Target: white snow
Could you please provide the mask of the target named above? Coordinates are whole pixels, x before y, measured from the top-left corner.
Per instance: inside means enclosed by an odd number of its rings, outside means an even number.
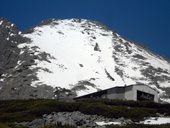
[[[111,124],[116,125],[121,125],[121,122],[107,122],[101,121],[99,122],[94,122],[98,125],[100,126],[109,125],[113,125]]]
[[[164,101],[162,102],[170,103],[170,99],[168,98],[160,98],[160,100]]]
[[[33,41],[31,43],[27,43],[21,44],[18,47],[22,49],[20,54],[24,53],[24,47],[28,47],[31,52],[40,57],[40,54],[45,52],[51,55],[48,58],[49,61],[36,60],[37,65],[30,66],[33,69],[38,68],[40,69],[36,72],[39,80],[32,82],[32,86],[37,86],[42,84],[46,84],[55,87],[61,87],[69,89],[73,88],[80,81],[89,81],[96,86],[92,87],[88,85],[85,85],[86,89],[78,91],[77,90],[78,96],[83,95],[94,92],[98,89],[105,89],[110,88],[116,86],[122,86],[131,84],[135,84],[137,82],[141,82],[145,84],[149,84],[150,82],[148,78],[145,78],[141,72],[141,70],[146,68],[147,65],[142,65],[141,61],[147,62],[152,66],[156,68],[160,67],[166,70],[170,73],[170,67],[169,63],[152,54],[130,42],[129,50],[133,50],[131,54],[127,54],[125,45],[128,41],[125,40],[117,34],[115,34],[119,37],[113,37],[112,31],[107,31],[98,26],[92,22],[88,22],[87,26],[87,20],[83,20],[79,23],[80,22],[73,22],[73,20],[55,20],[50,24],[39,27],[35,27],[33,33],[29,34],[23,34],[23,36],[31,39]],[[138,60],[132,59],[134,54],[138,54],[144,56],[147,60]],[[121,52],[117,52],[112,48],[117,45],[122,45]],[[123,75],[122,77],[114,71],[116,66],[122,71]],[[113,51],[118,58],[119,62],[115,62],[113,58]],[[115,82],[108,78],[106,71],[110,74],[111,77],[115,79]],[[97,42],[100,51],[95,51],[94,48]],[[160,83],[161,86],[165,86],[165,84],[170,87],[170,83],[164,83]],[[33,49],[33,46],[36,46],[40,49]],[[83,65],[81,68],[80,64]],[[156,85],[151,85],[154,87]]]
[[[163,82],[158,82],[161,87],[164,88],[170,87],[169,84],[170,86],[170,80],[169,82],[167,81]]]
[[[20,59],[17,63],[17,64],[14,69],[15,71],[23,62],[20,61]]]
[[[3,21],[0,21],[0,25],[2,25]]]
[[[37,73],[39,80],[32,83],[32,86],[37,86],[40,82],[48,85],[52,85],[53,87],[58,86],[64,87],[69,89],[72,87],[69,85],[75,85],[79,81],[84,80],[88,80],[95,77],[97,79],[91,82],[97,85],[96,89],[97,88],[105,89],[121,83],[121,78],[114,72],[114,68],[109,68],[115,64],[112,58],[112,40],[111,36],[107,37],[102,36],[99,34],[103,31],[97,28],[95,34],[96,38],[96,42],[100,45],[99,46],[102,52],[94,51],[95,42],[89,41],[90,36],[81,33],[82,29],[79,24],[73,23],[73,26],[66,25],[71,21],[66,21],[59,26],[55,26],[55,29],[51,29],[51,26],[36,27],[34,34],[27,34],[23,36],[31,38],[33,42],[31,44],[19,45],[20,49],[27,45],[31,49],[32,46],[37,46],[40,48],[41,52],[46,51],[44,52],[50,53],[50,55],[55,57],[53,59],[49,59],[51,63],[44,61],[37,61],[37,65],[31,67],[33,68],[40,67],[44,69],[49,69],[50,73],[46,71],[40,69]],[[118,81],[114,82],[107,78],[106,74],[104,69],[107,69],[112,76]],[[88,86],[84,93],[80,91],[79,95],[86,94],[97,90]],[[101,60],[100,65],[98,60],[100,56]],[[65,34],[58,33],[58,31],[61,31]],[[79,64],[83,64],[83,67],[80,67]],[[50,46],[49,44],[50,41]]]
[[[87,89],[85,90],[78,90],[77,93],[78,96],[84,95],[95,92],[98,90],[92,87],[88,86],[87,85]],[[85,86],[86,86],[86,85],[85,84]]]
[[[3,82],[4,80],[4,78],[2,78],[1,77],[0,82]]]
[[[24,53],[24,50],[21,50],[20,53],[20,55]]]
[[[151,118],[147,119],[143,122],[143,121],[139,123],[145,124],[154,125],[166,124],[170,124],[170,117],[149,117]]]
[[[10,36],[14,36],[15,34],[14,33],[10,33]]]
[[[0,75],[5,78],[5,76],[6,78],[8,74],[7,73]]]
[[[152,117],[148,118],[146,120],[142,121],[139,122],[139,124],[155,125],[168,124],[170,124],[170,117]],[[95,123],[100,126],[109,125],[113,125],[111,124],[116,125],[122,125],[122,122],[120,121],[113,121],[107,122],[103,121],[99,121]]]

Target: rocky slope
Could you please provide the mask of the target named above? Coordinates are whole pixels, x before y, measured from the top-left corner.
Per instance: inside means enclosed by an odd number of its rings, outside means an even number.
[[[67,125],[78,127],[89,128],[106,128],[105,124],[106,125],[112,125],[110,124],[119,125],[126,125],[132,123],[133,123],[130,119],[126,119],[122,117],[123,118],[114,119],[116,118],[106,118],[102,116],[96,115],[87,115],[77,111],[73,112],[59,112],[57,113],[53,112],[50,114],[45,114],[44,113],[43,118],[32,120],[34,121],[28,122],[23,122],[16,124],[19,125],[25,126],[31,128],[43,127],[44,125],[55,124],[59,124],[59,122],[62,126]]]
[[[110,30],[105,26],[98,22],[82,19],[67,19],[63,20],[51,19],[43,21],[37,26],[22,33],[19,32],[14,25],[4,19],[0,19],[0,72],[0,99],[47,98],[58,98],[79,96],[100,90],[116,86],[121,86],[139,83],[144,83],[156,89],[160,92],[162,101],[163,100],[169,101],[170,95],[170,63],[160,56],[154,54],[136,43],[126,40],[116,33]]]

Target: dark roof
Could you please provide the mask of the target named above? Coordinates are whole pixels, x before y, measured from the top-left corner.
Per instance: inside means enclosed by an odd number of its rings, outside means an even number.
[[[125,88],[133,86],[139,86],[137,85],[142,86],[146,86],[150,88],[158,93],[160,92],[155,89],[145,84],[132,84],[132,85],[118,86],[117,86],[110,88],[102,90],[88,94],[84,95],[74,98],[75,99],[77,99],[89,96],[95,94],[99,93],[103,93],[107,91],[108,90],[118,88]]]

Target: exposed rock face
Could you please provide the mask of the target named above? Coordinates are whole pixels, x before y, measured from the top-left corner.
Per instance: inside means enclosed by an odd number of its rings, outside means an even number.
[[[53,124],[57,124],[59,122],[63,125],[69,124],[70,125],[76,126],[89,127],[97,127],[97,123],[96,125],[95,120],[98,118],[96,117],[100,118],[102,117],[87,115],[83,114],[79,112],[73,112],[69,113],[65,112],[66,113],[60,112],[58,113],[53,113],[49,115],[44,115],[45,122],[48,124],[52,123]]]
[[[43,115],[43,119],[36,119],[31,122],[26,122],[18,123],[31,128],[36,128],[45,125],[51,124],[55,124],[68,125],[68,124],[72,126],[90,128],[105,128],[105,125],[98,125],[97,122],[107,122],[105,123],[112,122],[118,122],[122,125],[128,124],[133,122],[132,121],[128,119],[121,118],[119,119],[105,118],[101,116],[93,115],[87,115],[77,111],[78,112],[60,112],[56,113],[54,112],[51,114],[47,115]]]
[[[34,59],[38,57],[37,56],[33,56],[25,47],[24,52],[24,54],[19,47],[18,49],[18,45],[26,42],[30,42],[30,39],[27,38],[22,36],[21,33],[17,29],[15,25],[2,18],[3,19],[0,19],[0,66],[0,99],[18,99],[39,98],[51,98],[55,95],[53,93],[54,89],[53,88],[49,86],[43,85],[39,87],[32,87],[31,85],[32,81],[37,79],[36,75],[35,74],[35,70],[33,70],[29,68],[30,66],[35,64],[35,63]],[[42,56],[46,56],[43,53]]]
[[[2,76],[5,72],[7,70],[14,68],[17,63],[18,59],[18,55],[20,51],[18,47],[17,48],[17,44],[18,40],[17,41],[18,32],[15,26],[6,20],[4,19],[0,19],[0,24],[1,22],[0,29],[0,76]]]
[[[17,90],[20,79],[20,71],[17,71],[15,67],[18,66],[18,62],[20,59],[20,49],[17,47],[19,43],[23,43],[27,41],[28,40],[20,35],[21,34],[17,29],[15,25],[2,18],[0,20],[0,88],[1,86],[0,95],[1,99],[16,98],[17,96],[15,89],[16,90]],[[18,84],[17,82],[18,80]]]
[[[146,84],[160,91],[162,101],[163,100],[169,100],[170,96],[169,89],[170,91],[170,63],[160,56],[154,54],[150,51],[133,42],[127,41],[117,34],[108,29],[107,27],[98,22],[82,19],[72,19],[60,20],[52,19],[46,20],[37,26],[28,30],[23,33],[19,32],[16,27],[5,19],[0,19],[0,99],[14,99],[43,98],[64,99],[68,100],[73,97],[82,95],[120,85],[128,85],[138,83]]]

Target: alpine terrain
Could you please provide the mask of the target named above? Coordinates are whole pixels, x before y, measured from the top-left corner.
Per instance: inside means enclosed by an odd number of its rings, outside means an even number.
[[[79,96],[100,90],[110,88],[116,86],[122,86],[140,83],[146,84],[159,91],[161,100],[164,101],[170,102],[170,62],[166,60],[161,56],[157,55],[140,45],[131,41],[126,40],[116,33],[110,30],[105,26],[99,22],[83,19],[66,19],[62,20],[54,19],[43,20],[39,25],[27,30],[24,32],[19,32],[15,25],[2,18],[0,20],[0,99],[18,99],[41,98],[50,99],[67,98]]]

